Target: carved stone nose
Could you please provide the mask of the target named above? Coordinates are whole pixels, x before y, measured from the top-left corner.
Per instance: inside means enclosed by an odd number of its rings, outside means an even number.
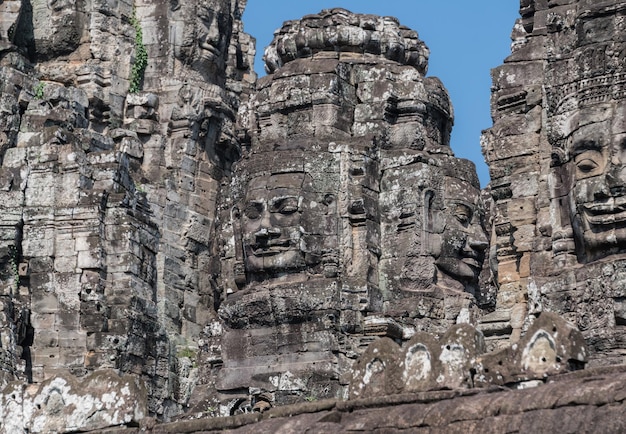
[[[280,229],[276,228],[264,228],[266,227],[262,228],[254,234],[257,240],[261,240],[265,239],[274,238],[280,236],[281,232]]]
[[[217,43],[219,40],[219,34],[220,36],[219,29],[218,21],[219,20],[216,19],[212,20],[207,30],[207,33],[205,37],[205,42],[212,43]]]
[[[477,251],[482,252],[488,248],[489,244],[484,234],[480,233],[474,233],[469,236],[467,243],[471,249]]]
[[[469,243],[470,247],[474,250],[481,252],[485,251],[487,249],[488,245],[487,241],[481,240],[475,240],[471,239]]]
[[[614,168],[608,172],[605,178],[606,182],[605,182],[608,187],[610,191],[611,195],[623,195],[626,190],[626,183],[624,178],[623,167],[619,166]]]
[[[608,178],[608,174],[606,178],[604,181],[598,183],[593,193],[595,199],[601,199],[610,197],[610,189],[608,183],[607,185]]]

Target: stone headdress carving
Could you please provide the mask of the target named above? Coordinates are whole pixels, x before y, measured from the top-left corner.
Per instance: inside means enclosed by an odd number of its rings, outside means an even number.
[[[308,15],[301,20],[287,22],[275,35],[273,43],[266,49],[264,57],[267,73],[272,73],[286,63],[297,58],[306,58],[320,52],[348,52],[373,54],[400,64],[413,66],[423,74],[426,74],[429,51],[425,44],[418,38],[418,33],[400,24],[395,17],[380,17],[372,15],[358,15],[343,9],[337,9],[324,10],[318,14]]]
[[[575,16],[561,16],[556,13],[551,13],[552,20],[560,21],[562,25],[554,27],[548,24],[548,28],[552,35],[549,49],[550,57],[546,66],[546,74],[550,79],[546,89],[548,120],[548,138],[553,146],[564,148],[562,139],[572,132],[571,117],[576,111],[601,104],[626,99],[626,82],[625,63],[626,45],[619,41],[625,29],[621,16],[626,10],[626,6],[622,4],[614,6],[601,14],[611,13],[603,18],[603,29],[599,32],[596,21],[599,11],[604,8],[599,5],[582,5]]]

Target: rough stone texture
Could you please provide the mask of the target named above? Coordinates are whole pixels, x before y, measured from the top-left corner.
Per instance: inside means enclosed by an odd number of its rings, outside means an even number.
[[[521,430],[581,431],[585,426],[623,432],[624,369],[555,375],[589,365],[622,364],[626,346],[624,194],[624,1],[522,0],[510,57],[493,72],[492,125],[481,140],[493,183],[481,193],[473,163],[454,157],[449,145],[454,110],[440,80],[426,76],[429,51],[416,33],[395,20],[333,9],[285,23],[265,53],[268,76],[258,81],[251,69],[255,49],[240,20],[246,0],[146,1],[0,1],[0,371],[1,429],[17,432],[84,431],[117,426],[161,432],[196,432],[223,429],[270,430],[463,432]],[[494,387],[540,388],[496,394]],[[187,420],[158,426],[188,409]]]
[[[483,334],[468,324],[456,324],[440,337],[419,331],[401,347],[389,338],[382,338],[373,342],[355,363],[351,370],[349,399],[440,389],[457,389],[503,385],[514,388],[532,387],[545,381],[547,377],[585,368],[588,350],[581,332],[555,314],[544,312],[533,323],[519,343],[496,351],[486,352]]]
[[[519,342],[508,347],[481,355],[472,367],[472,386],[477,387],[483,387],[493,385],[503,385],[520,388],[529,387],[538,384],[550,376],[561,374],[565,372],[583,369],[588,361],[588,355],[589,351],[581,332],[572,325],[553,313],[543,312],[532,324]]]
[[[122,376],[111,370],[99,370],[80,379],[71,374],[59,374],[36,385],[26,385],[17,382],[11,383],[5,389],[0,401],[0,431],[8,433],[26,432],[33,433],[70,432],[92,430],[121,425],[136,425],[148,415],[146,390],[142,387],[136,376],[126,374]]]
[[[215,406],[233,414],[259,390],[273,394],[275,404],[286,404],[297,400],[345,396],[353,359],[378,335],[407,341],[418,330],[442,332],[455,323],[476,322],[480,314],[478,280],[487,243],[484,226],[482,201],[473,163],[454,157],[449,145],[453,113],[447,93],[438,78],[425,78],[428,51],[415,32],[400,26],[395,19],[353,14],[343,9],[332,9],[285,24],[266,51],[265,61],[271,74],[258,81],[256,92],[245,107],[251,142],[234,168],[230,193],[223,195],[221,227],[223,242],[221,286],[227,295],[219,310],[223,367],[219,375]]]
[[[349,394],[350,399],[378,396],[445,388],[450,389],[472,387],[477,365],[477,358],[485,352],[484,339],[481,333],[467,323],[452,326],[441,338],[422,332],[415,333],[401,348],[388,338],[383,338],[372,343],[352,367]]]
[[[521,4],[521,17],[513,31],[512,54],[493,73],[492,114],[495,125],[483,135],[483,151],[490,167],[493,208],[492,262],[496,263],[498,290],[495,312],[482,319],[481,328],[492,345],[505,345],[503,336],[516,343],[538,311],[557,312],[580,329],[589,346],[591,365],[624,363],[624,241],[623,203],[624,183],[622,151],[624,128],[624,16],[626,5],[623,1],[545,1],[523,0]]]
[[[190,420],[154,426],[151,433],[161,433],[252,432],[360,432],[464,433],[469,432],[487,433],[516,432],[562,432],[566,433],[593,432],[620,433],[626,429],[626,422],[623,418],[626,374],[623,367],[610,369],[598,368],[555,377],[543,387],[518,390],[495,388],[487,390],[457,391],[448,390],[344,401],[327,400],[276,408],[264,413],[247,414],[234,417]],[[140,432],[138,428],[121,431],[105,431],[111,433],[127,433]]]
[[[219,300],[214,282],[217,271],[212,267],[215,212],[220,183],[241,151],[235,125],[239,101],[246,101],[255,77],[250,68],[254,54],[253,40],[242,32],[241,15],[246,2],[225,0],[192,2],[150,1],[83,2],[71,1],[4,1],[0,6],[0,98],[1,102],[0,165],[2,217],[0,227],[1,286],[0,291],[0,386],[14,379],[41,385],[57,381],[85,384],[84,393],[102,401],[102,387],[85,381],[86,374],[112,368],[140,380],[148,392],[142,397],[143,413],[165,418],[182,411],[198,378],[197,356],[201,338]],[[91,420],[76,420],[58,431],[92,429]],[[111,425],[135,422],[139,416],[127,420],[120,414],[111,418]],[[137,67],[145,49],[148,65],[142,75]],[[23,429],[30,429],[27,423],[39,423],[25,417]],[[143,88],[140,92],[128,93],[133,85]]]

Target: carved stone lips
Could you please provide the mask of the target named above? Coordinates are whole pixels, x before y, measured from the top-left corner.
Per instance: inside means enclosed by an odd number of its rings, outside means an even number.
[[[599,203],[597,202],[583,205],[583,209],[586,215],[588,222],[595,225],[600,225],[609,224],[626,221],[626,197],[620,197],[616,198],[611,198],[605,202]]]
[[[204,42],[199,44],[200,48],[211,53],[213,56],[217,57],[221,54],[217,47],[209,43]]]
[[[279,254],[286,251],[291,250],[291,242],[288,238],[284,240],[272,240],[265,243],[256,243],[250,245],[252,252],[255,256],[270,256],[274,255]]]
[[[469,257],[464,257],[462,260],[462,262],[470,266],[475,268],[479,268],[480,266],[479,262],[478,262],[477,258]]]
[[[466,264],[474,268],[480,268],[481,266],[480,262],[479,261],[479,253],[476,251],[472,249],[473,250],[465,250],[461,252],[462,257],[461,261]]]

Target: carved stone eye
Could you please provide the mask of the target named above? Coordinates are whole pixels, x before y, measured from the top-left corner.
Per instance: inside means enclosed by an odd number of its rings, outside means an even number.
[[[284,215],[289,215],[294,213],[299,210],[298,205],[298,199],[294,197],[288,197],[290,198],[285,198],[274,203],[272,207],[272,212],[277,212]]]
[[[601,172],[604,168],[604,158],[601,152],[594,150],[587,150],[576,155],[574,160],[577,173],[578,173],[578,177],[589,177]]]
[[[255,220],[259,218],[261,215],[262,209],[262,205],[258,203],[249,203],[244,210],[244,214],[247,218],[251,220]]]
[[[471,222],[472,216],[472,211],[467,206],[463,205],[457,204],[453,215],[462,225],[467,226]]]
[[[578,170],[584,173],[589,173],[591,172],[599,167],[597,163],[596,162],[592,160],[587,158],[580,161],[576,163]]]
[[[293,205],[285,204],[280,207],[278,211],[282,214],[292,214],[298,211],[298,207]]]

